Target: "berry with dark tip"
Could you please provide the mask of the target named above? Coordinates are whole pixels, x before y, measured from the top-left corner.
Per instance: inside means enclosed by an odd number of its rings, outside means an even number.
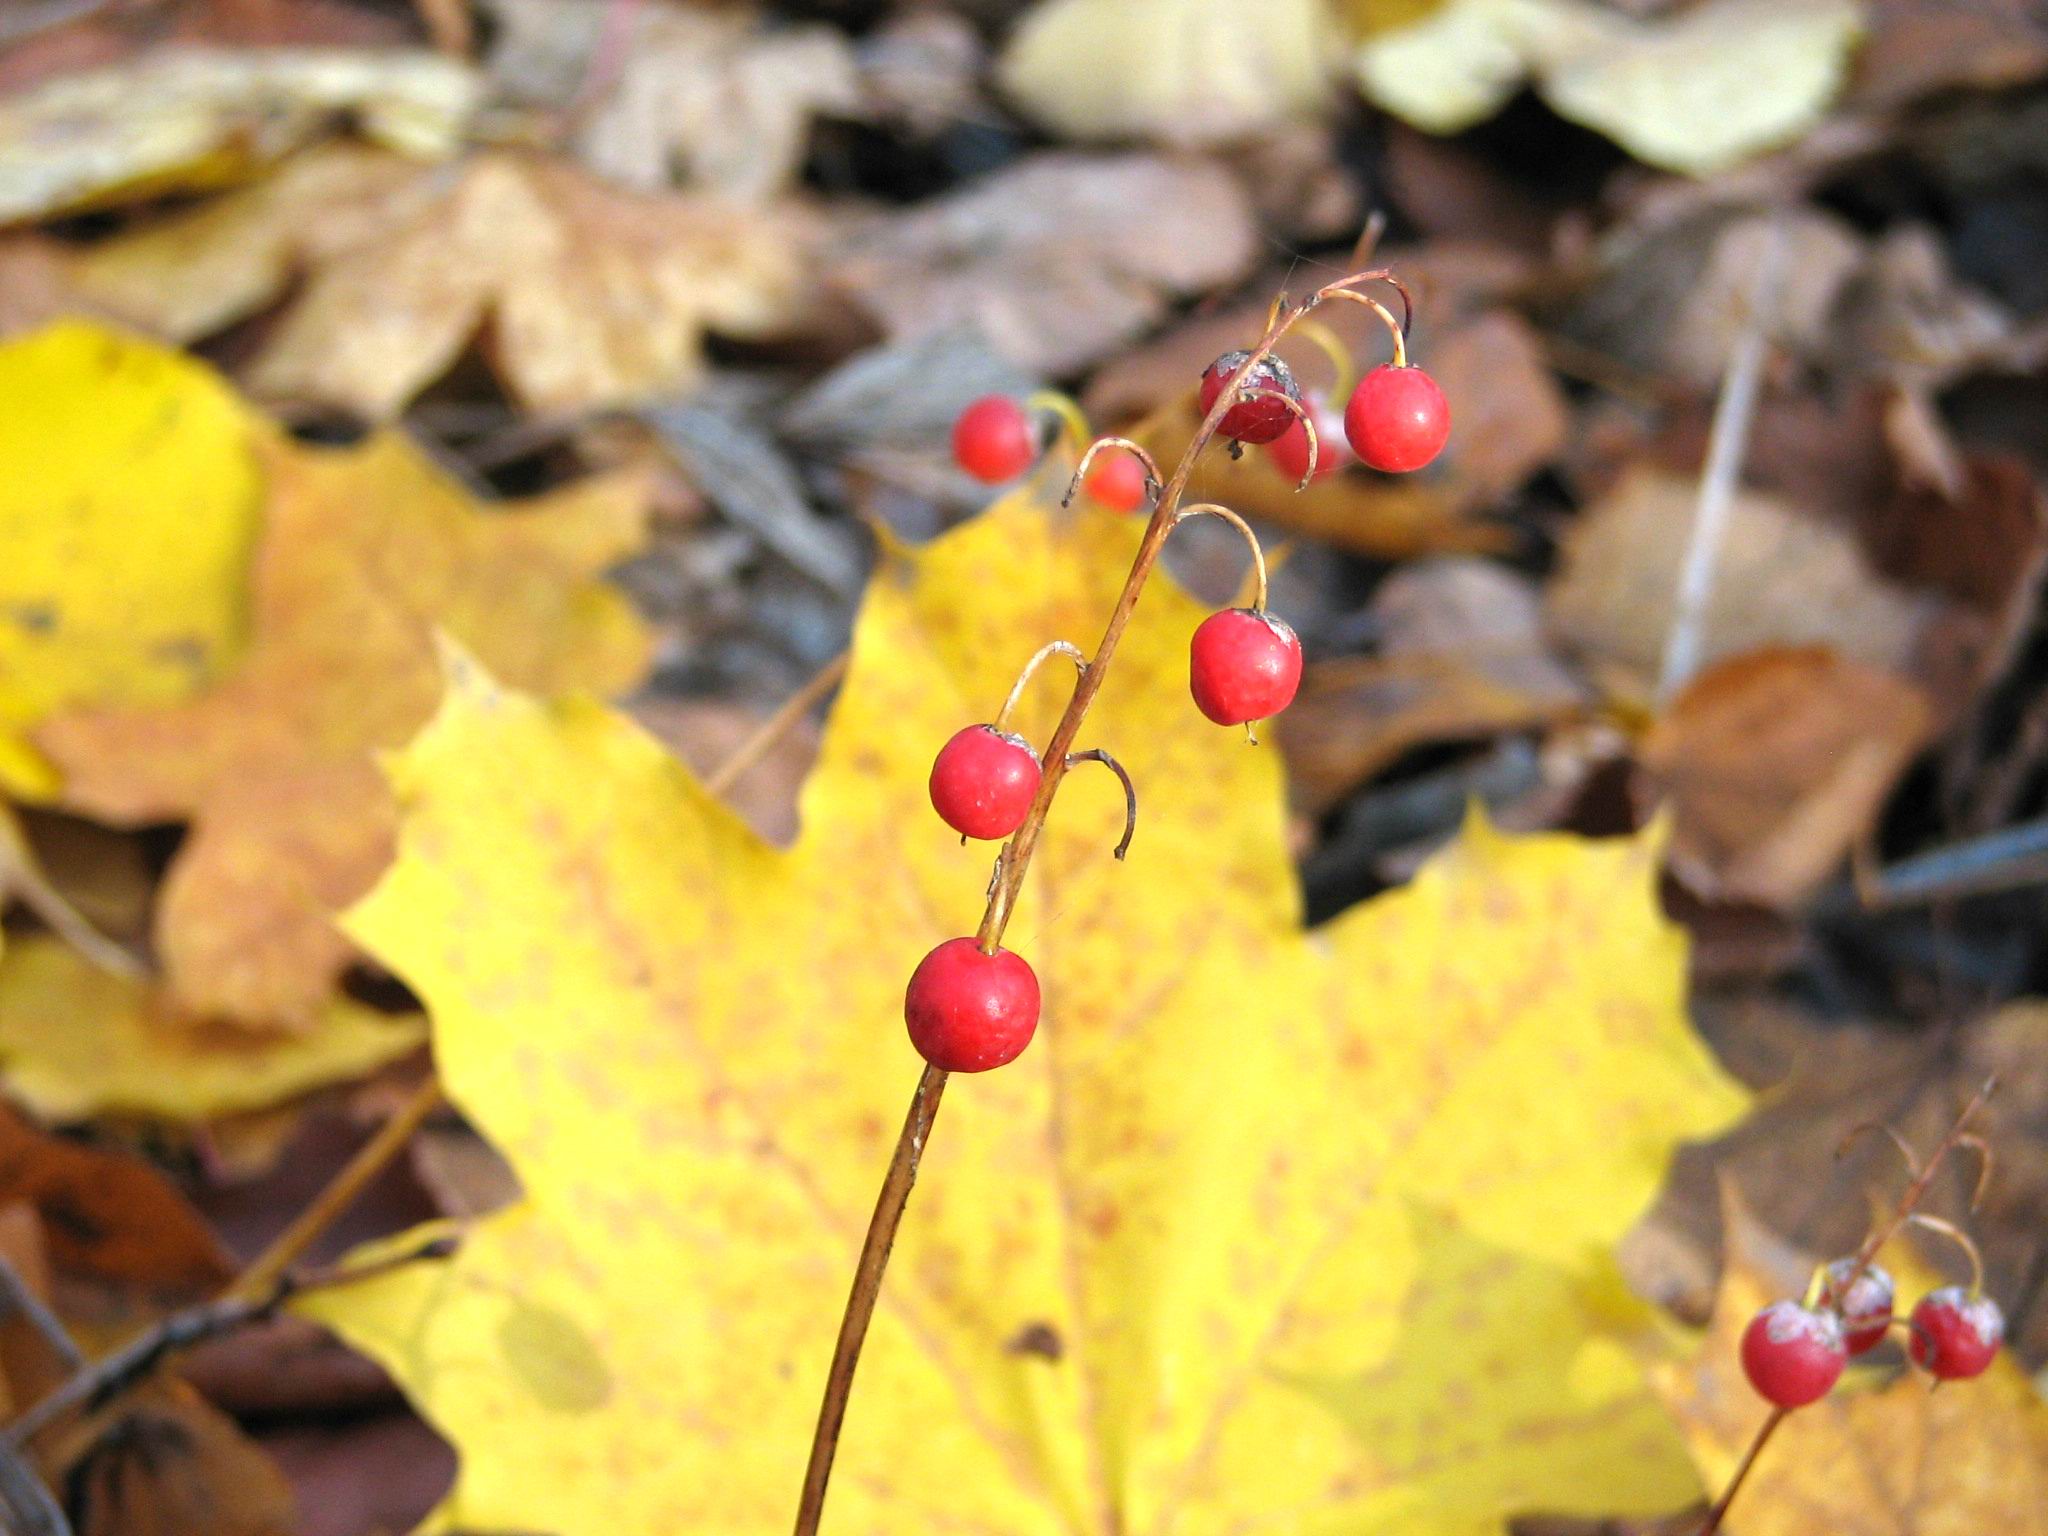
[[[1203,714],[1218,725],[1237,725],[1268,718],[1284,710],[1295,696],[1304,664],[1299,639],[1288,624],[1267,612],[1235,608],[1213,614],[1198,627],[1191,641],[1190,678],[1192,697]]]
[[[1015,953],[1001,949],[985,955],[974,937],[961,937],[941,943],[920,962],[910,978],[905,995],[905,1018],[912,1043],[929,1064],[949,1072],[982,1072],[1007,1064],[1023,1051],[1034,1034],[1040,1011],[1040,988],[1030,966]]]
[[[1424,467],[1438,456],[1448,438],[1450,421],[1448,404],[1439,386],[1418,367],[1383,365],[1364,375],[1354,390],[1345,412],[1346,436],[1362,463],[1386,472],[1408,472]]]
[[[1840,1377],[1848,1357],[1840,1321],[1833,1313],[1810,1308],[1783,1299],[1761,1310],[1744,1331],[1740,1352],[1744,1371],[1757,1393],[1783,1410],[1807,1405],[1827,1395]]]
[[[1851,1357],[1863,1355],[1883,1341],[1892,1320],[1896,1292],[1894,1280],[1886,1270],[1874,1264],[1867,1265],[1849,1281],[1857,1262],[1851,1258],[1840,1258],[1827,1265],[1820,1303],[1843,1319],[1845,1345]]]
[[[1022,824],[1041,785],[1041,764],[1023,737],[984,724],[965,727],[949,739],[935,758],[928,785],[932,805],[949,827],[967,837],[989,840],[1005,839]]]
[[[1940,1380],[1974,1378],[1988,1368],[2003,1342],[2005,1326],[2002,1310],[1989,1296],[1973,1295],[1958,1285],[1939,1289],[1922,1298],[1911,1315],[1911,1359]]]
[[[1016,400],[999,394],[976,399],[961,412],[953,427],[952,443],[955,460],[965,472],[990,485],[1014,479],[1030,467],[1039,454],[1038,433],[1030,416]]]
[[[1269,355],[1252,368],[1243,380],[1241,397],[1223,415],[1217,431],[1227,439],[1254,445],[1269,444],[1283,435],[1296,415],[1276,394],[1298,402],[1301,394],[1289,367],[1278,357]],[[1201,375],[1200,406],[1204,418],[1211,411],[1224,390],[1250,359],[1251,353],[1241,350],[1223,354]],[[1243,398],[1255,391],[1267,392],[1254,398]]]

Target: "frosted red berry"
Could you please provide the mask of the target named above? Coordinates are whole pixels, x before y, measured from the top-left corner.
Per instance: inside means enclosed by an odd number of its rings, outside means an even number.
[[[1219,725],[1234,725],[1268,718],[1284,710],[1296,694],[1304,661],[1299,639],[1288,624],[1268,613],[1247,609],[1230,609],[1213,614],[1198,627],[1191,641],[1190,676],[1192,696],[1202,714]]]
[[[1132,512],[1144,505],[1150,494],[1145,466],[1137,456],[1122,448],[1109,448],[1097,454],[1084,482],[1084,488],[1093,500],[1112,511]]]
[[[1267,395],[1256,398],[1239,398],[1222,417],[1217,431],[1226,438],[1253,445],[1268,444],[1279,438],[1296,419],[1293,411],[1281,400]],[[1266,391],[1299,401],[1299,387],[1284,361],[1269,355],[1250,370],[1243,382],[1242,392]],[[1221,355],[1201,376],[1200,407],[1205,418],[1234,376],[1243,368],[1252,354],[1241,350]]]
[[[1357,385],[1345,410],[1345,431],[1351,446],[1363,463],[1386,472],[1405,472],[1419,469],[1434,460],[1449,437],[1450,411],[1441,389],[1420,367],[1383,365],[1366,374]]]
[[[1030,966],[1018,955],[1000,948],[992,955],[983,954],[975,938],[963,937],[944,942],[924,957],[910,977],[905,998],[905,1018],[912,1043],[928,1063],[950,1072],[982,1072],[1015,1060],[1032,1038],[1040,1012],[1040,989]]]
[[[1030,416],[1014,398],[993,394],[975,400],[961,412],[953,427],[952,444],[956,462],[969,474],[986,483],[998,483],[1015,478],[1029,468],[1039,454],[1038,432]]]
[[[1740,1342],[1743,1368],[1754,1390],[1775,1406],[1788,1409],[1807,1405],[1825,1396],[1840,1378],[1848,1356],[1840,1321],[1832,1314],[1783,1299],[1761,1310],[1748,1326]]]
[[[1041,764],[1023,737],[984,724],[965,727],[949,739],[936,756],[929,779],[929,795],[935,809],[948,826],[967,837],[990,840],[1006,838],[1022,824],[1040,787]]]
[[[1834,1260],[1826,1269],[1820,1305],[1835,1312],[1843,1321],[1844,1341],[1850,1357],[1859,1356],[1876,1347],[1884,1339],[1892,1320],[1896,1291],[1892,1275],[1875,1264],[1866,1265],[1858,1273],[1855,1259],[1845,1258]]]
[[[2005,1326],[2002,1311],[1989,1296],[1972,1296],[1961,1287],[1946,1287],[1925,1295],[1911,1313],[1911,1359],[1941,1380],[1974,1378],[1988,1368],[2003,1341]]]
[[[1316,427],[1315,479],[1320,480],[1342,468],[1353,460],[1341,414],[1313,392],[1303,401]],[[1302,421],[1291,420],[1286,430],[1268,446],[1267,451],[1276,468],[1291,481],[1299,482],[1308,474],[1310,458],[1308,435]]]

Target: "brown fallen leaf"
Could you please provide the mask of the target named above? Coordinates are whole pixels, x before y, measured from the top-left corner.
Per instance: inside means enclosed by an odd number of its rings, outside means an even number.
[[[1696,893],[1711,899],[1746,901],[1779,908],[1795,907],[1832,873],[1871,825],[1898,778],[1932,733],[1936,711],[1925,691],[1895,674],[1848,660],[1823,647],[1764,649],[1729,658],[1697,675],[1655,722],[1639,746],[1645,801],[1668,804],[1675,816],[1670,866]]]
[[[865,115],[854,46],[845,32],[828,26],[765,27],[752,9],[698,9],[664,5],[632,7],[624,19],[582,0],[487,0],[499,28],[488,64],[495,80],[514,96],[559,108],[570,107],[593,78],[594,58],[607,53],[618,61],[601,95],[574,113],[569,147],[582,162],[610,181],[647,192],[679,184],[756,202],[783,190],[800,169],[815,115],[852,119]]]
[[[1936,600],[1880,578],[1853,534],[1806,516],[1778,497],[1744,490],[1734,497],[1707,604],[1700,652],[1703,663],[1773,646],[1827,645],[1850,662],[1906,674],[1919,637],[1938,609]],[[1622,699],[1647,699],[1660,667],[1671,624],[1679,573],[1697,500],[1697,481],[1638,463],[1576,520],[1563,539],[1561,568],[1548,593],[1548,615],[1557,633],[1582,656],[1609,691]]]
[[[1476,739],[1544,726],[1578,713],[1590,703],[1586,690],[1550,653],[1542,636],[1540,609],[1530,580],[1487,561],[1445,556],[1413,563],[1388,577],[1375,592],[1372,608],[1383,642],[1378,654],[1319,663],[1309,669],[1296,704],[1276,722],[1276,737],[1287,757],[1295,802],[1318,815],[1413,748],[1434,742]]]
[[[1260,253],[1249,201],[1230,174],[1209,162],[1144,154],[1109,156],[1050,153],[1033,157],[911,212],[863,217],[840,232],[827,273],[829,282],[875,316],[892,337],[907,337],[972,324],[1002,355],[1043,375],[1073,371],[1109,354],[1163,317],[1174,299],[1227,285],[1247,274]]]
[[[452,165],[431,168],[361,146],[332,146],[295,158],[271,179],[87,252],[73,272],[80,291],[113,312],[175,340],[194,340],[283,296],[297,277],[305,286],[248,369],[251,388],[269,397],[331,405],[377,420],[394,416],[477,340],[515,400],[536,411],[568,411],[637,399],[687,386],[700,371],[705,330],[754,337],[782,327],[798,313],[806,223],[790,210],[744,209],[710,197],[642,195],[607,187],[566,163],[505,151],[482,151]]]
[[[2048,20],[2030,0],[1975,0],[1964,6],[1942,0],[1864,0],[1866,35],[1854,62],[1846,98],[1850,107],[1893,107],[1938,90],[1960,87],[1997,88],[2019,85],[2048,73]]]
[[[110,1406],[53,1436],[38,1458],[51,1485],[64,1491],[64,1502],[76,1536],[290,1536],[296,1525],[293,1492],[276,1465],[225,1415],[179,1381],[159,1379],[120,1397]]]
[[[333,913],[366,891],[389,857],[394,811],[372,754],[402,744],[432,712],[440,689],[434,634],[440,629],[540,690],[619,691],[636,680],[646,660],[646,635],[621,594],[593,575],[638,545],[644,524],[644,485],[632,475],[589,480],[510,511],[487,511],[394,432],[341,451],[312,451],[272,439],[259,452],[268,485],[264,527],[253,576],[252,636],[241,664],[209,692],[161,709],[77,712],[50,720],[38,740],[64,774],[64,805],[119,824],[188,819],[195,825],[163,884],[156,919],[157,946],[173,990],[197,1012],[308,1027],[352,951],[333,925]]]
[[[49,1266],[60,1275],[126,1283],[185,1302],[226,1282],[233,1274],[232,1261],[204,1219],[159,1171],[136,1158],[37,1130],[12,1109],[0,1105],[0,1203],[23,1203],[39,1217]]]
[[[2007,1352],[1980,1378],[1935,1389],[1927,1379],[1894,1366],[1858,1367],[1828,1398],[1787,1416],[1753,1470],[1724,1526],[1727,1536],[1978,1536],[2039,1536],[2048,1530],[2048,1405]],[[1769,1409],[1750,1387],[1740,1365],[1740,1335],[1759,1308],[1787,1293],[1776,1243],[1732,1198],[1727,1206],[1726,1260],[1715,1310],[1696,1360],[1653,1365],[1652,1379],[1674,1413],[1708,1488],[1724,1487]],[[1924,1266],[1899,1244],[1881,1256],[1901,1282],[1902,1301],[1933,1283]]]

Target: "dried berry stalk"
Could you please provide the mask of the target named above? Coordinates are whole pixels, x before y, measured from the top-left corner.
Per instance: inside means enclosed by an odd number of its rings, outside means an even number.
[[[1070,766],[1090,755],[1073,750],[1081,726],[1099,690],[1140,595],[1181,512],[1182,499],[1194,464],[1245,391],[1235,382],[1216,396],[1183,456],[1161,490],[1124,585],[1092,656],[1081,664],[1072,696],[1041,758],[1041,782],[1026,818],[999,855],[996,875],[976,939],[983,954],[993,954],[1001,942],[1057,792]],[[807,1465],[795,1526],[796,1536],[816,1536],[852,1383],[893,1244],[949,1075],[929,1063],[921,1074],[871,1217],[838,1333]],[[1343,299],[1368,305],[1386,321],[1400,347],[1410,298],[1390,271],[1376,269],[1353,274],[1319,290],[1296,309],[1279,303],[1264,335],[1236,369],[1235,380],[1252,380],[1277,344],[1305,317],[1327,300]],[[1405,321],[1396,323],[1381,305],[1355,290],[1371,283],[1387,284],[1402,296]],[[1314,468],[1314,427],[1296,402],[1287,402],[1310,434],[1310,473]],[[1085,458],[1074,480],[1077,489],[1088,465]]]

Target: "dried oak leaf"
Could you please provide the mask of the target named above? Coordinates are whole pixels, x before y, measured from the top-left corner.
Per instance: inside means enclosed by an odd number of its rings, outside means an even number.
[[[1027,113],[1066,138],[1152,141],[1185,145],[1226,143],[1321,110],[1332,99],[1331,76],[1341,34],[1325,0],[1266,0],[1253,7],[1236,0],[1046,0],[1019,25],[998,65],[998,83]]]
[[[10,1095],[49,1121],[73,1121],[107,1113],[130,1113],[186,1123],[269,1106],[328,1083],[351,1080],[415,1050],[425,1034],[418,1016],[389,1016],[344,1000],[325,1004],[302,1033],[250,1027],[190,1014],[161,986],[99,970],[54,939],[33,937],[10,945],[0,964],[0,1077]]]
[[[1068,373],[1108,355],[1166,315],[1174,299],[1227,285],[1246,275],[1260,252],[1250,201],[1229,173],[1213,163],[1143,154],[1112,156],[1050,153],[1033,157],[914,211],[862,218],[845,229],[835,244],[828,280],[876,316],[892,337],[911,337],[972,325],[1006,358],[1039,374]]]
[[[1779,907],[1795,906],[1831,874],[1872,824],[1899,777],[1933,733],[1936,712],[1925,690],[1892,673],[1847,660],[1824,647],[1768,648],[1729,658],[1694,677],[1653,725],[1638,747],[1650,796],[1667,800],[1675,814],[1672,866],[1700,894]]]
[[[137,1285],[184,1298],[219,1288],[234,1275],[231,1258],[204,1219],[159,1171],[134,1157],[39,1131],[11,1108],[0,1105],[0,1204],[26,1203],[40,1219],[43,1247],[52,1268],[62,1274]]]
[[[370,137],[414,153],[447,153],[479,98],[479,78],[463,64],[419,50],[235,49],[188,47],[146,52],[127,62],[59,76],[0,98],[0,223],[232,184],[316,136],[338,112],[348,111]]]
[[[741,207],[709,197],[647,195],[607,187],[569,164],[507,151],[481,151],[451,165],[429,166],[360,146],[332,146],[295,158],[268,180],[88,252],[73,271],[81,293],[152,330],[182,341],[204,335],[283,296],[298,276],[305,285],[250,366],[249,381],[258,394],[344,407],[376,420],[394,416],[478,339],[511,395],[534,410],[574,410],[641,398],[687,386],[701,369],[704,332],[757,336],[787,324],[798,307],[804,225],[791,211]]]
[[[646,488],[637,475],[594,479],[506,509],[479,504],[397,433],[383,433],[345,451],[306,450],[274,437],[258,446],[268,497],[252,581],[249,647],[238,666],[202,695],[163,707],[69,712],[46,721],[34,740],[63,773],[63,805],[117,825],[189,819],[194,825],[163,883],[156,919],[157,948],[174,991],[193,1010],[263,1022],[308,1023],[351,953],[332,916],[366,890],[389,858],[394,812],[372,754],[401,743],[432,713],[440,684],[434,634],[442,630],[535,690],[622,691],[640,676],[648,638],[623,595],[595,574],[636,548],[644,527]]]
[[[2048,1531],[2048,1405],[2008,1353],[1979,1379],[1934,1390],[1928,1379],[1892,1366],[1854,1370],[1830,1397],[1788,1416],[1748,1479],[1724,1529],[1733,1536],[1965,1536],[2040,1536]],[[1660,1363],[1652,1374],[1686,1437],[1706,1484],[1723,1487],[1769,1408],[1748,1385],[1740,1364],[1740,1336],[1758,1309],[1786,1293],[1771,1265],[1772,1239],[1732,1200],[1725,1223],[1727,1256],[1714,1313],[1696,1360]],[[1902,1307],[1936,1283],[1909,1251],[1896,1245],[1881,1256],[1901,1282]]]
[[[245,410],[215,372],[178,354],[97,326],[62,322],[0,347],[0,463],[34,468],[0,477],[0,630],[0,783],[16,795],[45,797],[55,789],[56,776],[20,733],[56,710],[83,705],[147,705],[180,699],[219,674],[237,652],[244,623],[245,579],[259,514],[260,484]]]
[[[1683,1023],[1683,939],[1656,911],[1650,843],[1507,838],[1478,822],[1410,887],[1307,934],[1286,849],[1281,765],[1210,728],[1185,702],[1185,653],[1203,608],[1160,576],[1140,606],[1086,732],[1130,766],[1144,806],[1127,864],[1108,858],[1124,813],[1114,782],[1076,778],[1054,814],[1011,934],[1047,987],[1044,1028],[1018,1064],[953,1087],[898,1247],[840,1455],[832,1523],[848,1535],[923,1527],[1022,1532],[1372,1529],[1393,1536],[1493,1536],[1514,1507],[1670,1508],[1697,1494],[1619,1341],[1644,1323],[1605,1251],[1654,1188],[1675,1140],[1726,1123],[1743,1104]],[[1015,665],[1052,635],[1092,636],[1116,597],[1140,530],[1102,511],[1050,512],[1020,493],[916,553],[893,550],[869,591],[793,849],[770,848],[643,733],[593,704],[538,704],[458,663],[441,714],[393,765],[405,816],[399,863],[350,918],[351,932],[429,1001],[448,1091],[514,1166],[527,1198],[474,1224],[456,1257],[305,1302],[386,1365],[461,1455],[451,1524],[623,1535],[764,1528],[787,1519],[852,1255],[918,1065],[899,1024],[904,975],[932,942],[972,926],[989,862],[932,822],[923,784],[935,745],[1002,696]],[[1043,740],[1056,700],[1041,686],[1018,723]]]

